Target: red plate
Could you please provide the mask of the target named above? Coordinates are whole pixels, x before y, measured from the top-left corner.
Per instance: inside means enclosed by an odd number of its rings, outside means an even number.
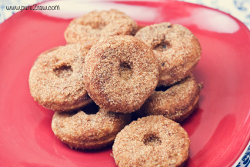
[[[171,1],[165,2],[127,2],[95,4],[91,3],[87,4],[82,3],[67,5],[65,1],[45,2],[43,5],[60,5],[60,11],[34,11],[28,10],[17,13],[0,25],[0,111],[1,115],[0,120],[0,166],[58,166],[62,167],[85,166],[115,166],[114,160],[110,155],[111,147],[96,151],[79,151],[73,150],[61,142],[54,136],[50,126],[53,112],[40,106],[34,101],[29,92],[28,81],[29,72],[38,55],[44,51],[53,47],[66,44],[63,34],[71,19],[63,19],[81,15],[93,9],[102,9],[117,8],[128,14],[142,25],[147,25],[166,21],[181,24],[189,28],[198,38],[202,47],[202,57],[194,73],[197,80],[204,83],[204,88],[201,93],[200,107],[182,124],[189,134],[191,142],[190,157],[187,163],[187,167],[214,166],[232,166],[248,143],[250,136],[250,87],[250,32],[241,22],[227,14],[205,7],[182,2]]]

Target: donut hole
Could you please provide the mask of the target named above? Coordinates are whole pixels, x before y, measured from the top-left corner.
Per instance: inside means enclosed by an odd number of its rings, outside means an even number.
[[[156,87],[155,91],[165,91],[171,87],[169,86],[158,86],[160,87]]]
[[[122,62],[120,65],[119,69],[119,73],[120,77],[124,79],[125,80],[129,80],[131,78],[132,74],[132,70],[131,66],[127,63],[126,62]]]
[[[172,25],[168,25],[167,28],[172,28],[173,26]]]
[[[154,47],[154,50],[162,52],[164,52],[171,48],[171,44],[167,41],[165,41],[159,44]]]
[[[70,65],[64,65],[66,64],[62,65],[54,69],[54,72],[57,77],[62,78],[66,78],[70,76],[73,72],[73,71]]]
[[[93,115],[97,113],[99,110],[100,109],[99,106],[94,103],[92,103],[88,105],[81,110],[83,110],[85,114],[89,115]]]
[[[154,146],[161,145],[161,140],[158,136],[157,134],[153,133],[148,133],[150,134],[145,134],[143,138],[144,141],[143,141],[146,146]]]

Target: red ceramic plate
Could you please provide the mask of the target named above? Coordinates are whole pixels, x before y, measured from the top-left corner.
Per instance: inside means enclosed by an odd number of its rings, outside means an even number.
[[[48,11],[30,10],[19,12],[0,25],[0,135],[0,166],[50,166],[70,167],[79,166],[105,166],[110,167],[115,166],[114,160],[110,155],[112,151],[110,147],[95,151],[81,151],[73,150],[58,140],[54,135],[50,126],[53,112],[38,105],[30,95],[28,81],[29,72],[38,55],[44,51],[53,47],[66,44],[63,34],[72,17],[76,17],[95,9],[99,10],[114,8],[124,11],[142,25],[165,22],[179,23],[189,28],[198,38],[202,47],[202,57],[194,72],[197,81],[204,83],[204,90],[202,88],[199,108],[182,124],[189,134],[191,142],[190,157],[187,163],[187,167],[214,166],[230,166],[234,164],[248,143],[250,136],[250,87],[250,32],[241,22],[227,14],[205,7],[187,3],[174,1],[160,2],[125,2],[113,3],[109,2],[103,3],[84,3],[70,4],[65,1],[57,1],[53,2],[47,2],[39,5],[60,5],[60,10]]]

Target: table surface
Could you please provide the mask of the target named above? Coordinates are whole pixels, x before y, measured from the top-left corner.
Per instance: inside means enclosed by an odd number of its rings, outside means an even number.
[[[250,0],[179,0],[181,1],[193,3],[202,5],[217,9],[224,12],[228,13],[242,22],[250,29]],[[10,0],[12,1],[4,0],[0,0],[0,24],[13,15],[15,13],[20,11],[18,10],[8,10],[7,11],[6,6],[14,5],[19,6],[17,5],[23,6],[27,6],[44,1],[45,0]],[[250,166],[249,160],[250,152],[250,141],[249,143],[245,150],[234,166],[237,167],[245,167]]]

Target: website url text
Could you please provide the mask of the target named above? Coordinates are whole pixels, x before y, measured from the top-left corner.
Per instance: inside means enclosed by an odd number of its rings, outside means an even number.
[[[59,5],[49,6],[51,5],[47,6],[42,6],[35,4],[34,5],[28,6],[20,6],[22,5],[16,6],[6,6],[6,10],[21,10],[21,12],[24,10],[60,10],[60,6]]]

